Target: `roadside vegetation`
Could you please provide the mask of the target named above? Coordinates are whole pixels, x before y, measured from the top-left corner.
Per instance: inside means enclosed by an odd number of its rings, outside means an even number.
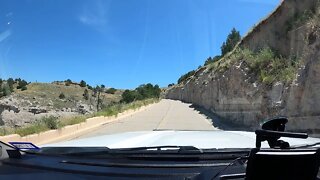
[[[96,112],[89,114],[72,116],[60,117],[60,118],[53,116],[45,116],[26,126],[18,127],[14,127],[0,126],[0,136],[11,134],[18,134],[22,136],[43,132],[49,130],[58,129],[68,125],[78,124],[84,122],[89,118],[99,116],[116,116],[120,113],[130,109],[135,109],[155,102],[159,100],[161,90],[158,85],[146,84],[141,85],[133,90],[126,90],[125,92],[112,88],[106,88],[105,85],[99,85],[93,88],[82,79],[79,84],[69,79],[62,81],[56,81],[50,84],[44,83],[31,83],[28,90],[18,93],[24,97],[43,97],[41,104],[46,104],[48,100],[51,100],[55,108],[70,108],[73,102],[84,101],[82,100],[90,101],[88,100],[96,101]],[[25,81],[20,79],[14,80],[10,78],[6,81],[1,80],[1,87],[6,87],[11,94],[11,90],[21,89],[29,84]],[[106,99],[110,99],[113,96],[113,100],[106,101]],[[39,103],[40,99],[38,99]]]
[[[300,13],[295,13],[291,18],[287,20],[285,26],[286,32],[288,32],[297,28],[298,28],[303,25],[310,19],[313,18],[316,13],[316,6],[313,7],[315,8],[308,10],[306,10]]]
[[[161,90],[159,86],[157,85],[153,85],[150,83],[141,85],[140,86],[133,90],[125,90],[122,95],[122,98],[121,102],[125,103],[129,103],[137,100],[141,100],[153,98],[159,98],[160,96]]]
[[[246,63],[249,69],[249,74],[254,74],[258,81],[266,84],[270,85],[278,81],[287,82],[291,82],[295,77],[295,75],[299,66],[299,59],[295,57],[286,58],[281,56],[276,53],[270,48],[266,47],[256,52],[254,52],[248,49],[237,48],[232,54],[222,59],[218,62],[213,64],[210,68],[219,72],[223,72],[230,68],[231,65],[238,61],[242,61]]]
[[[22,79],[18,78],[14,80],[13,78],[9,78],[5,80],[1,79],[0,80],[0,98],[6,96],[10,95],[12,92],[19,91],[23,91],[27,90],[27,85],[30,84],[26,81]]]
[[[208,66],[213,63],[218,61],[224,56],[230,52],[234,49],[241,39],[241,36],[239,31],[238,31],[234,28],[233,27],[231,31],[228,35],[226,41],[222,43],[221,48],[221,55],[217,55],[213,57],[208,57],[205,61],[204,66]],[[182,83],[183,82],[195,74],[197,72],[194,70],[192,70],[182,75],[178,80],[178,84]]]
[[[180,83],[185,81],[186,80],[190,77],[194,75],[196,71],[194,70],[192,70],[183,75],[178,79],[178,84],[180,84]]]
[[[157,98],[150,98],[148,99],[140,100],[129,103],[116,103],[108,106],[95,113],[87,115],[81,115],[77,116],[69,117],[58,118],[53,116],[44,117],[42,118],[30,125],[25,127],[10,128],[6,127],[0,127],[0,136],[2,136],[12,134],[19,134],[20,136],[24,136],[32,134],[35,134],[49,130],[59,129],[68,125],[72,125],[81,123],[87,121],[85,120],[92,117],[103,116],[107,117],[110,116],[117,116],[118,114],[131,109],[136,109],[146,105],[154,103],[159,101],[159,99]]]
[[[238,44],[241,39],[240,33],[234,27],[227,37],[226,41],[222,43],[221,50],[221,55],[217,55],[213,57],[208,57],[205,62],[203,66],[207,66],[209,70],[212,70],[218,72],[224,72],[230,68],[234,64],[238,62],[244,62],[249,70],[248,74],[249,73],[256,77],[258,82],[263,83],[267,85],[271,85],[274,83],[279,81],[287,83],[293,81],[297,72],[299,65],[299,58],[295,57],[284,57],[280,55],[270,48],[266,47],[254,52],[246,48],[239,47]],[[286,30],[289,31],[296,27],[301,25],[313,16],[314,12],[315,11],[311,10],[299,14],[295,14],[292,18],[287,21],[286,26]],[[197,71],[193,70],[181,76],[178,80],[178,84],[182,83],[194,75]]]

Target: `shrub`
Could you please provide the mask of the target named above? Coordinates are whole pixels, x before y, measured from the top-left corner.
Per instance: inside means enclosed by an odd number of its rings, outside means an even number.
[[[87,100],[89,99],[89,94],[87,89],[85,89],[83,95],[84,99]]]
[[[12,92],[14,92],[14,90],[13,86],[14,82],[13,78],[8,78],[7,83],[9,87],[9,90]]]
[[[110,88],[105,91],[105,92],[109,94],[114,94],[117,90],[114,88]]]
[[[204,64],[205,66],[214,62],[220,59],[222,57],[218,55],[212,58],[211,57],[207,58],[207,59]]]
[[[125,102],[128,103],[132,102],[136,100],[142,100],[152,98],[159,98],[160,96],[161,90],[159,86],[158,85],[154,85],[154,86],[150,83],[146,84],[143,84],[138,87],[134,90],[125,90],[122,95],[122,99],[121,102]]]
[[[60,99],[64,99],[65,97],[64,93],[60,93],[59,97]]]
[[[18,83],[17,89],[22,89],[23,87],[27,87],[26,86],[28,83],[24,80],[19,80]],[[25,89],[25,90],[26,90],[27,89]]]
[[[83,80],[80,81],[80,86],[82,87],[86,87],[87,85],[85,81]]]
[[[287,32],[299,27],[305,23],[311,18],[314,16],[315,12],[315,11],[310,10],[306,10],[300,13],[296,13],[290,18],[286,21],[285,28]]]
[[[6,96],[10,95],[12,91],[11,91],[9,86],[7,85],[9,84],[4,84],[3,86],[2,84],[1,91],[1,96]]]
[[[51,116],[47,117],[42,118],[42,120],[41,120],[46,126],[47,127],[49,128],[47,129],[57,129],[58,127],[58,122],[59,122],[57,117]]]
[[[71,86],[69,85],[73,82],[69,79],[68,79],[66,80],[65,81],[65,85],[67,86]]]
[[[129,103],[134,101],[135,100],[139,98],[138,96],[140,95],[135,91],[133,90],[125,90],[122,95],[121,103],[122,102]]]
[[[20,135],[21,136],[25,136],[30,134],[34,134],[42,132],[47,130],[49,129],[45,126],[46,125],[40,122],[38,122],[29,126],[24,127],[16,129],[15,132],[15,133]]]
[[[190,71],[187,73],[181,76],[178,80],[178,84],[179,84],[187,79],[195,74],[195,70],[191,70],[193,71]]]
[[[91,90],[93,90],[93,87],[87,84],[87,88]]]
[[[21,86],[21,91],[23,91],[27,90],[27,86],[23,86],[22,88]]]
[[[285,58],[281,56],[276,53],[271,49],[267,47],[268,48],[264,48],[257,52],[253,52],[248,49],[237,49],[233,55],[227,58],[231,59],[240,60],[244,60],[249,68],[249,73],[254,74],[260,82],[271,85],[275,82],[280,81],[285,82],[289,82],[293,80],[297,71],[299,64],[299,60],[295,57]]]

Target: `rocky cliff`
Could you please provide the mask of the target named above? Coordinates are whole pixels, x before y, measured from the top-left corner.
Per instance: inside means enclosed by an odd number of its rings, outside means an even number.
[[[303,1],[293,0],[284,0],[267,18],[262,21],[250,32],[242,39],[237,48],[247,48],[254,51],[267,47],[276,52],[278,56],[283,57],[277,60],[292,59],[296,59],[300,62],[294,73],[294,78],[289,81],[284,81],[280,80],[270,83],[266,83],[260,80],[255,73],[252,73],[248,64],[248,58],[243,56],[239,57],[234,55],[235,60],[228,62],[228,66],[225,66],[228,57],[224,57],[211,65],[205,66],[197,70],[195,74],[183,82],[168,89],[166,94],[166,98],[181,100],[186,102],[190,102],[212,112],[220,117],[225,124],[231,124],[249,130],[257,128],[266,118],[282,115],[289,117],[290,121],[288,128],[292,130],[316,131],[320,130],[320,22],[320,8],[318,0],[307,0]],[[233,51],[226,56],[232,56],[237,52]],[[223,64],[224,70],[220,71]]]

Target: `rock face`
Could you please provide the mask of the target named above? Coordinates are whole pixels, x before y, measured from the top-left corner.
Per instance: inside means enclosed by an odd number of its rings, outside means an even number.
[[[301,60],[301,66],[296,75],[296,79],[291,83],[278,82],[270,86],[258,82],[255,77],[251,75],[245,62],[240,59],[229,67],[225,72],[221,73],[211,70],[207,67],[200,68],[193,77],[182,83],[168,89],[166,93],[166,98],[175,99],[189,102],[202,107],[218,115],[225,123],[236,125],[245,129],[250,130],[258,128],[265,119],[275,116],[283,115],[289,117],[288,129],[295,130],[299,130],[316,131],[320,130],[320,29],[320,11],[317,0],[300,1],[288,0],[282,3],[270,16],[259,24],[241,41],[240,46],[255,50],[259,47],[267,46],[277,50],[282,55],[288,57],[296,56]],[[292,27],[288,29],[288,22],[291,22],[294,17],[307,11],[316,11],[318,16],[313,19],[305,20],[307,22],[297,27]]]

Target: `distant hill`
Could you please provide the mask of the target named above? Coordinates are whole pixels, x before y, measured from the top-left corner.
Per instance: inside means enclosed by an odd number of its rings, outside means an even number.
[[[86,85],[81,88],[81,84],[72,82],[68,84],[63,81],[58,81],[51,83],[31,83],[27,84],[25,89],[17,89],[18,83],[13,84],[13,92],[9,95],[0,98],[0,121],[1,125],[12,126],[10,127],[21,126],[34,122],[42,117],[51,115],[60,117],[63,116],[70,116],[82,114],[89,114],[97,110],[98,92],[96,89]],[[117,103],[121,100],[122,90],[118,90],[112,89],[112,91],[108,91],[108,88],[101,88],[100,86],[99,108],[102,108],[113,103]]]

